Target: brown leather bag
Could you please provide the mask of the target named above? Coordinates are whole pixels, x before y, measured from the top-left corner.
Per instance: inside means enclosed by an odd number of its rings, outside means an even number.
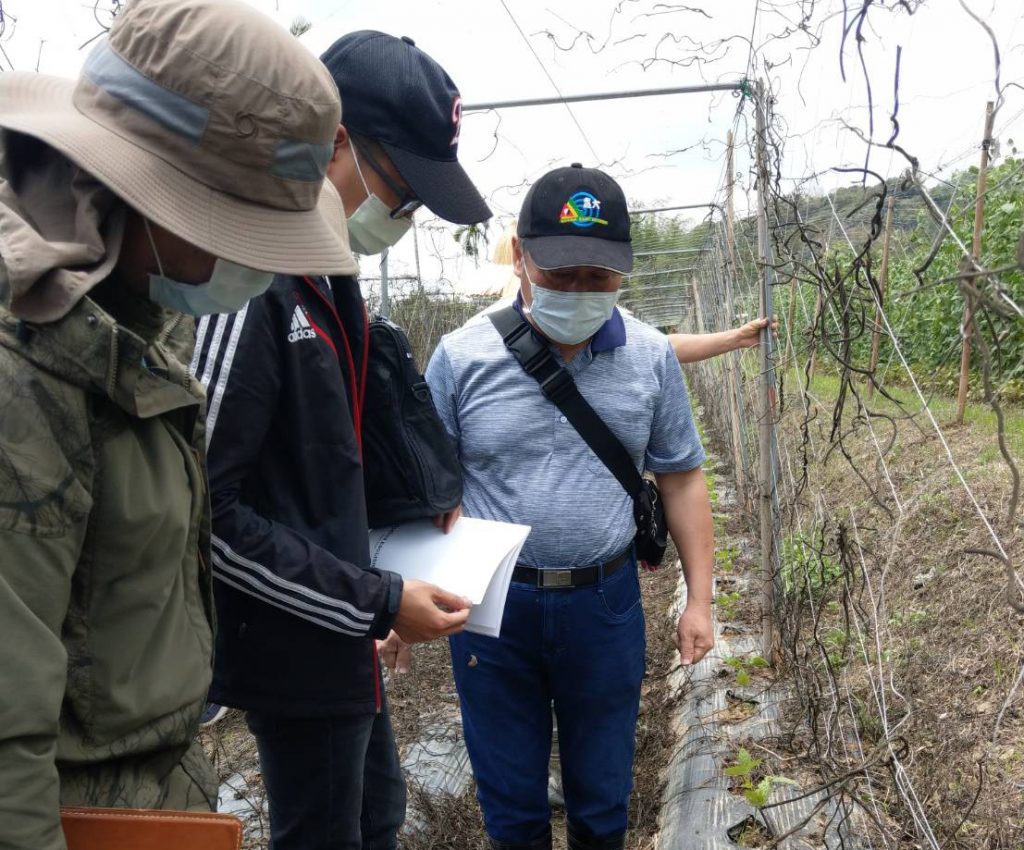
[[[196,812],[161,810],[61,807],[61,819],[68,850],[240,850],[243,835],[241,822],[231,815]]]

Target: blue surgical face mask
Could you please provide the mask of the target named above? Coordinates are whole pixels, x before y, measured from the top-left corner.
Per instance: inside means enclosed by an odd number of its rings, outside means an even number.
[[[180,282],[165,276],[147,220],[145,225],[160,274],[149,274],[149,296],[152,301],[174,310],[195,316],[237,312],[251,299],[268,290],[275,273],[255,270],[221,258],[216,260],[210,279],[206,283],[192,284]]]
[[[539,286],[532,281],[524,266],[524,270],[532,292],[532,303],[527,310],[538,327],[547,337],[562,344],[573,345],[584,342],[592,337],[611,316],[619,295],[619,289],[612,292],[564,292]]]

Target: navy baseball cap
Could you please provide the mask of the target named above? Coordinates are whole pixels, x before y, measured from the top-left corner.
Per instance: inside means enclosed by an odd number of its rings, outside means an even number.
[[[605,268],[620,274],[629,274],[633,267],[633,253],[630,234],[630,221],[625,196],[615,180],[598,169],[585,168],[578,162],[568,167],[558,168],[542,176],[529,190],[524,200],[518,221],[517,234],[534,262],[540,269],[554,269],[575,266],[589,266]]]
[[[398,38],[378,31],[362,30],[342,36],[320,57],[338,86],[342,102],[342,123],[348,130],[377,141],[418,198],[439,217],[457,224],[474,224],[490,218],[492,213],[458,161],[457,153],[462,114],[462,101],[458,90],[443,68],[406,37]]]

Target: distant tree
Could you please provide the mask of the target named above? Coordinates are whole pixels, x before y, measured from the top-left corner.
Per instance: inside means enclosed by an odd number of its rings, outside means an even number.
[[[463,249],[467,255],[477,260],[483,255],[489,242],[488,230],[489,222],[459,226],[453,233],[453,238]]]
[[[302,16],[296,16],[293,20],[289,28],[292,35],[298,38],[302,36],[312,28],[313,24],[309,20]]]

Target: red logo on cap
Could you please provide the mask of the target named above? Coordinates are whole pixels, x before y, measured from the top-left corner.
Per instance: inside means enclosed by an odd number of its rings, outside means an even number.
[[[451,115],[454,128],[454,134],[449,146],[453,147],[458,144],[461,130],[462,108],[462,103],[461,96],[456,96],[453,101],[452,111]]]

